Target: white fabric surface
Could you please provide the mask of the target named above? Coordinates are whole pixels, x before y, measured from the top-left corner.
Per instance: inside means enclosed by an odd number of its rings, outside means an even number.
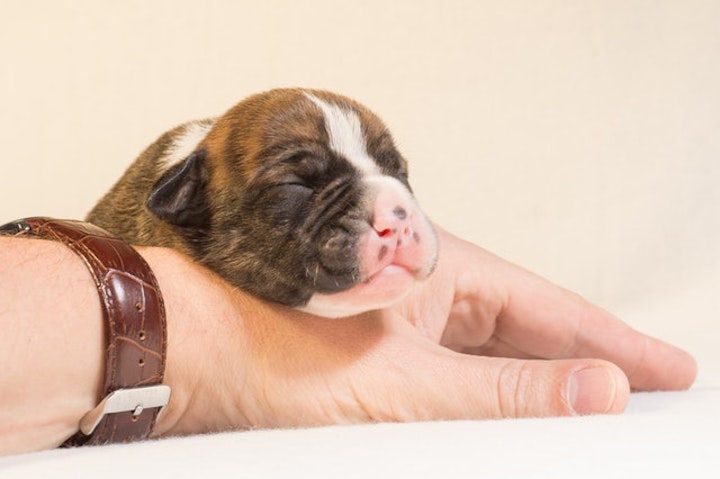
[[[720,388],[702,388],[680,393],[641,393],[634,395],[627,412],[621,416],[598,416],[574,418],[387,424],[302,430],[242,432],[158,441],[140,444],[46,452],[0,459],[0,475],[5,479],[39,477],[95,478],[222,477],[296,477],[331,478],[406,477],[410,478],[441,477],[541,478],[674,477],[717,478],[720,471]]]
[[[305,86],[331,89],[358,98],[384,117],[411,165],[413,188],[431,217],[450,230],[586,296],[639,329],[682,346],[695,355],[701,368],[697,384],[688,392],[635,394],[625,415],[558,419],[375,425],[304,430],[244,432],[92,449],[66,450],[0,458],[0,477],[457,477],[720,477],[720,99],[720,3],[713,0],[603,1],[368,1],[343,4],[332,0],[116,2],[89,0],[6,0],[0,6],[0,127],[3,149],[0,161],[0,221],[33,215],[81,218],[142,148],[163,131],[186,120],[217,115],[244,96],[276,86]]]

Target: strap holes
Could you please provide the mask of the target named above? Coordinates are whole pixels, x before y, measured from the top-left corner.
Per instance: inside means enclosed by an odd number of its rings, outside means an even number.
[[[143,303],[138,301],[138,302],[135,303],[135,307],[138,312],[142,312],[144,308],[143,305]]]
[[[138,362],[139,366],[142,367],[144,366],[145,362],[144,358],[140,358]]]
[[[144,341],[146,338],[146,334],[144,330],[141,330],[139,333],[139,339],[140,341]]]

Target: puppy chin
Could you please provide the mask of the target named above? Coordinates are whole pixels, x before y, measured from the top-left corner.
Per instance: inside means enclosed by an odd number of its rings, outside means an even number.
[[[340,318],[354,315],[367,311],[381,309],[395,304],[404,298],[418,280],[416,274],[403,267],[395,265],[388,265],[368,279],[345,291],[331,294],[314,293],[305,306],[297,309],[312,314],[329,318]]]

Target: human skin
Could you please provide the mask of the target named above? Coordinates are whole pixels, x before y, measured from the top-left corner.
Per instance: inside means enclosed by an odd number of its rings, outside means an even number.
[[[173,390],[170,402],[160,415],[153,433],[156,437],[248,428],[313,426],[365,422],[551,416],[623,412],[631,390],[671,390],[689,388],[696,376],[694,358],[676,347],[633,330],[611,314],[586,302],[582,298],[439,228],[440,254],[437,269],[430,279],[416,285],[398,306],[338,320],[315,317],[255,298],[236,289],[178,252],[160,248],[138,248],[157,276],[165,300],[168,323],[168,356],[165,381]],[[104,371],[103,334],[100,304],[91,276],[80,259],[62,244],[46,240],[0,237],[0,387],[0,455],[52,448],[77,431],[79,418],[98,403]]]

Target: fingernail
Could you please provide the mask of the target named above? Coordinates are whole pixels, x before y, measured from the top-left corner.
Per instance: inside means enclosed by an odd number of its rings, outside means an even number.
[[[615,402],[617,391],[617,383],[614,374],[606,368],[597,366],[578,370],[573,373],[570,377],[567,384],[567,399],[575,414],[582,415],[607,413],[612,409]]]

